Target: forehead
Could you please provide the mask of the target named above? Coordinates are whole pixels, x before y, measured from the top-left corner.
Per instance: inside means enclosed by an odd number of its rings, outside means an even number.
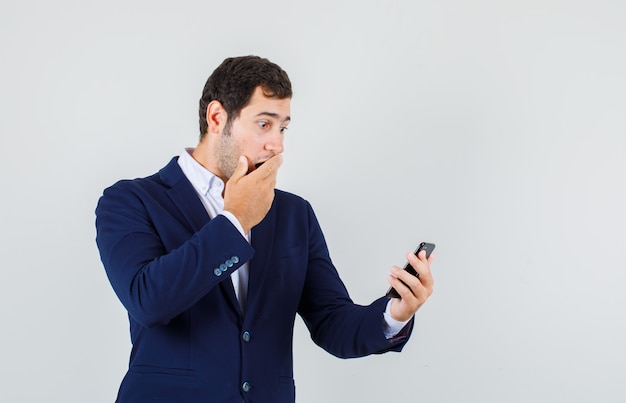
[[[262,87],[257,87],[254,91],[248,103],[241,111],[241,115],[247,117],[259,115],[265,115],[276,118],[282,121],[286,120],[290,120],[290,110],[291,98],[286,98],[280,99],[267,97],[263,92]]]

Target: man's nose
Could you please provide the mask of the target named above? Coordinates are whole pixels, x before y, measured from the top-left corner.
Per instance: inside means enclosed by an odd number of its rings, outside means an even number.
[[[266,150],[271,151],[274,155],[282,153],[284,149],[283,144],[283,134],[280,130],[276,130],[272,135],[268,142],[266,143],[265,148]]]

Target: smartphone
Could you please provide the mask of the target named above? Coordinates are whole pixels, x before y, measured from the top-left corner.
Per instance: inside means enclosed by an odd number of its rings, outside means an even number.
[[[416,249],[414,253],[417,256],[422,250],[426,250],[426,258],[428,258],[434,249],[436,245],[432,243],[422,242]],[[392,298],[401,298],[397,291],[392,287],[390,287],[386,294],[387,297]],[[403,269],[413,275],[419,278],[419,275],[411,265],[407,262]]]

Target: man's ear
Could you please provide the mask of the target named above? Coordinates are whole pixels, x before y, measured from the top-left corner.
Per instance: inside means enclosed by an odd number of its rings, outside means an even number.
[[[208,127],[207,129],[209,133],[218,133],[222,130],[226,123],[228,117],[226,112],[220,101],[214,100],[209,103],[207,107],[206,116]]]

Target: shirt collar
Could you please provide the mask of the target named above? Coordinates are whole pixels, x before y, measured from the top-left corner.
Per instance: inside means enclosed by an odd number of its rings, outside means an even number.
[[[178,159],[178,163],[184,174],[198,193],[202,195],[206,195],[211,191],[212,194],[218,193],[220,197],[224,188],[224,182],[214,174],[205,168],[197,161],[191,155],[195,148],[185,148]]]

